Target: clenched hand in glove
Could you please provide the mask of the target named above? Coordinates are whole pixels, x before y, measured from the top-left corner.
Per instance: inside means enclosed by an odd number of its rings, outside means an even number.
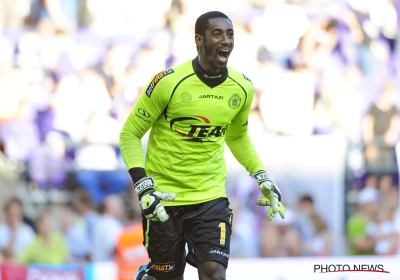
[[[278,212],[283,220],[284,218],[284,212],[285,210],[283,205],[281,202],[281,194],[279,189],[271,180],[266,172],[262,170],[256,173],[251,175],[251,176],[258,184],[259,189],[264,196],[256,201],[257,205],[262,206],[269,206],[268,216],[269,220],[273,220]]]
[[[172,201],[176,198],[176,194],[174,193],[155,191],[155,183],[153,177],[145,177],[140,180],[133,185],[134,189],[139,198],[140,206],[144,215],[148,220],[155,221],[159,221],[164,222],[168,220],[169,216],[161,202],[162,201]]]

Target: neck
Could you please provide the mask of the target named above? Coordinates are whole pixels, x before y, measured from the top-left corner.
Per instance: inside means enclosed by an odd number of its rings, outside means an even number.
[[[11,228],[15,229],[19,227],[17,226],[19,226],[21,222],[20,221],[16,221],[11,220],[7,221],[7,223],[10,227]]]
[[[222,68],[215,68],[210,65],[204,57],[199,55],[198,58],[198,59],[200,70],[209,76],[218,76],[224,74],[226,71],[226,67]]]
[[[199,57],[197,57],[192,61],[192,65],[195,72],[197,76],[201,81],[207,85],[212,88],[221,84],[225,81],[228,75],[228,69],[227,71],[226,67],[222,73],[211,73],[204,69],[200,62],[200,61]]]
[[[392,104],[388,102],[384,101],[378,101],[376,104],[378,108],[384,111],[388,110],[392,108]]]
[[[365,210],[362,210],[360,213],[361,216],[365,219],[369,221],[370,220],[372,219],[370,218],[371,216],[369,212]]]
[[[44,232],[40,234],[40,236],[44,242],[48,242],[49,240],[49,236],[50,234],[46,232],[45,234]]]

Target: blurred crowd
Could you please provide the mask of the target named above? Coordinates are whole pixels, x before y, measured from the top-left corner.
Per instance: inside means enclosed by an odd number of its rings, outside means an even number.
[[[154,74],[195,57],[194,32],[195,20],[201,13],[212,10],[222,10],[232,19],[235,32],[235,48],[230,58],[230,65],[251,78],[256,95],[249,120],[249,130],[253,140],[260,135],[342,135],[348,142],[348,171],[350,178],[347,200],[350,207],[347,232],[351,254],[395,254],[400,232],[400,214],[398,208],[398,174],[395,146],[400,138],[400,0],[181,0],[148,0],[144,1],[110,0],[1,0],[0,8],[0,150],[10,161],[23,164],[23,179],[42,190],[68,189],[74,194],[84,190],[88,194],[84,201],[94,206],[87,216],[79,211],[77,204],[64,206],[58,234],[51,235],[58,253],[52,261],[97,259],[95,250],[105,247],[109,258],[116,239],[94,246],[89,243],[105,239],[88,234],[95,225],[95,216],[105,216],[102,227],[116,229],[107,233],[114,237],[130,221],[120,195],[128,193],[131,182],[118,149],[119,133],[138,96]],[[311,194],[303,194],[296,205],[288,205],[287,219],[268,222],[263,211],[242,201],[240,186],[234,184],[227,187],[235,212],[235,228],[232,244],[232,257],[278,256],[330,255],[332,251],[331,232],[315,207]],[[32,222],[19,223],[23,217],[20,203],[15,199],[4,206],[6,218],[0,229],[0,249],[4,258],[11,256],[22,262],[30,261],[34,250],[40,251],[41,241],[34,236],[49,235],[49,214],[40,215]],[[17,236],[11,235],[16,224],[20,225]]]
[[[143,245],[143,238],[141,214],[137,201],[137,195],[133,192],[128,192],[124,198],[119,195],[107,195],[99,207],[94,206],[91,196],[82,188],[75,191],[70,201],[60,206],[56,211],[45,208],[33,218],[24,209],[23,202],[17,197],[11,197],[4,205],[2,215],[4,219],[0,224],[0,262],[6,262],[25,265],[30,263],[53,264],[98,262],[115,261],[122,268],[129,265],[133,274],[141,263],[148,261],[146,249]],[[271,222],[265,217],[261,225],[259,238],[252,239],[255,233],[255,222],[252,228],[244,225],[245,221],[254,220],[254,218],[245,217],[246,213],[237,208],[237,203],[232,203],[232,207],[235,212],[234,233],[231,245],[231,256],[237,258],[260,257],[311,256],[325,256],[330,255],[332,248],[331,236],[325,223],[314,207],[313,200],[311,196],[302,196],[298,203],[297,214],[292,210],[288,209],[285,220],[279,219]]]
[[[4,222],[0,224],[0,261],[13,264],[26,265],[34,263],[56,265],[71,263],[83,265],[91,261],[98,262],[115,261],[120,269],[121,275],[126,275],[118,279],[133,279],[137,268],[141,264],[148,261],[146,249],[143,245],[143,236],[140,209],[134,201],[138,199],[134,193],[129,193],[125,200],[119,195],[107,195],[99,208],[95,209],[90,196],[86,191],[80,189],[73,193],[72,200],[58,208],[58,213],[50,212],[50,209],[44,209],[32,220],[25,211],[22,201],[16,197],[12,197],[5,203],[3,211]]]

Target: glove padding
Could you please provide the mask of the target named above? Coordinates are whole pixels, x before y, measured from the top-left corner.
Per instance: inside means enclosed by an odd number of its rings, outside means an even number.
[[[148,220],[155,221],[159,221],[164,222],[168,220],[169,216],[161,202],[162,201],[172,201],[176,198],[176,194],[172,193],[166,192],[155,191],[155,183],[152,177],[145,177],[137,182],[134,186],[135,192],[139,195],[140,206],[144,215]]]
[[[284,218],[284,212],[285,210],[283,205],[281,202],[281,194],[279,189],[269,178],[265,171],[260,171],[250,176],[256,180],[259,185],[259,189],[264,196],[256,201],[257,205],[262,206],[269,206],[268,216],[269,220],[273,220],[278,212],[283,220]]]

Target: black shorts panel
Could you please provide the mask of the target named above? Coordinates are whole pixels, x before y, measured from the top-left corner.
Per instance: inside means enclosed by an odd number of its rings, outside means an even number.
[[[165,208],[170,217],[166,222],[156,222],[150,221],[143,217],[144,245],[146,246],[150,261],[147,274],[156,278],[157,279],[169,279],[178,277],[183,275],[186,263],[185,258],[185,242],[183,238],[183,228],[178,226],[178,221],[169,209]]]
[[[198,214],[186,219],[184,224],[185,230],[185,238],[187,242],[189,251],[186,258],[187,262],[192,266],[197,267],[197,261],[215,261],[221,263],[227,268],[230,251],[230,243],[232,232],[232,218],[233,213],[229,206],[229,202],[226,198],[211,201],[204,204]]]
[[[230,242],[232,231],[232,211],[229,206],[229,202],[227,198],[220,198],[207,202],[194,205],[165,207],[170,218],[165,222],[153,222],[143,219],[144,243],[147,249],[150,260],[147,273],[157,279],[169,279],[178,277],[184,274],[186,262],[197,268],[196,261],[215,261],[221,263],[227,267],[229,258],[230,248]],[[189,250],[187,256],[185,250],[186,242]]]

